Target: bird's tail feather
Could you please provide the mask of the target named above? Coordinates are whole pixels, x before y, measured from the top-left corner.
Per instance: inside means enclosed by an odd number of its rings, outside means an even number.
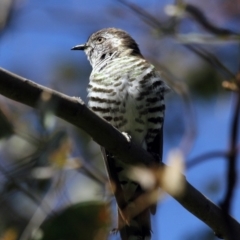
[[[151,237],[151,228],[150,217],[150,213],[149,209],[147,209],[145,210],[130,221],[129,225],[126,225],[126,224],[122,227],[121,227],[119,231],[120,231],[121,240],[149,240]],[[122,221],[121,216],[119,213],[118,218],[120,222]]]
[[[128,219],[132,214],[128,211],[131,211],[131,207],[137,208],[139,206],[134,206],[134,200],[142,194],[143,192],[139,185],[136,188],[136,183],[132,183],[135,184],[135,192],[131,199],[126,200],[126,194],[125,190],[126,190],[122,184],[122,179],[118,179],[120,178],[119,170],[119,166],[116,165],[116,161],[113,156],[109,153],[102,147],[102,151],[106,166],[109,176],[113,191],[118,207],[118,229],[120,233],[121,240],[146,240],[150,239],[151,233],[150,209],[148,208],[141,212],[136,216],[132,219]],[[125,211],[127,208],[127,212]],[[133,206],[130,205],[133,204]]]

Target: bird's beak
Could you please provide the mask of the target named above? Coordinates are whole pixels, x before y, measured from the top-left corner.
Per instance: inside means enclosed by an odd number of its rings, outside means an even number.
[[[88,47],[87,46],[86,44],[80,44],[82,45],[77,45],[70,49],[73,50],[84,50]]]

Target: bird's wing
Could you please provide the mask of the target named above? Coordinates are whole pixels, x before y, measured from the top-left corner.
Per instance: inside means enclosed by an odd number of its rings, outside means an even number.
[[[157,72],[153,69],[151,78],[149,82],[147,82],[145,87],[147,87],[151,89],[149,97],[150,99],[152,98],[151,104],[149,105],[146,104],[148,113],[147,117],[149,122],[148,123],[148,128],[145,140],[146,140],[147,149],[150,154],[152,154],[157,164],[162,161],[163,147],[163,132],[164,114],[165,108],[164,99],[164,95],[170,88],[166,85],[162,79],[161,74]],[[156,213],[156,203],[150,209],[151,213],[154,214]],[[145,100],[148,102],[148,99]]]
[[[162,122],[162,126],[161,128],[157,134],[152,142],[147,143],[147,148],[152,150],[151,151],[150,153],[151,153],[156,156],[158,157],[156,158],[155,159],[157,163],[162,162],[163,146],[163,124]]]
[[[153,155],[156,162],[157,163],[161,162],[162,161],[163,145],[163,124],[162,127],[159,131],[155,138],[151,143],[147,143],[147,147],[152,150],[151,151],[150,153]],[[155,215],[157,207],[157,204],[155,204],[151,206],[150,209],[151,214]]]
[[[116,162],[112,154],[108,152],[105,148],[101,147],[102,154],[104,159],[105,165],[109,179],[112,190],[117,202],[118,207],[122,210],[125,206],[126,208],[127,203],[124,198],[123,189],[122,189],[118,175],[117,166],[116,167]]]

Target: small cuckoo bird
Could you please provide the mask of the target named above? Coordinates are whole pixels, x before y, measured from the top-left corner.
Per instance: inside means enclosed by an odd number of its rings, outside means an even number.
[[[75,46],[71,50],[84,50],[92,66],[92,71],[88,91],[89,107],[98,115],[103,118],[119,130],[127,134],[132,141],[154,155],[155,159],[161,162],[162,154],[162,141],[164,113],[165,108],[164,101],[164,93],[168,90],[168,86],[164,82],[160,73],[156,71],[155,67],[145,60],[141,53],[137,44],[131,36],[123,30],[114,28],[106,28],[92,34],[85,44]],[[118,207],[120,229],[119,229],[122,240],[143,240],[150,239],[151,235],[150,213],[154,214],[156,210],[156,206],[151,206],[129,221],[125,221],[123,209],[130,204],[144,192],[140,185],[135,182],[131,181],[126,173],[127,165],[118,160],[114,159],[114,156],[106,150],[102,149],[110,181],[114,186],[113,190]]]

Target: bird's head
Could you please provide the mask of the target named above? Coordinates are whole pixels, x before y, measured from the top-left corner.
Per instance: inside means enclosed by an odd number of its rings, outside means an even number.
[[[78,45],[72,48],[72,50],[84,50],[93,68],[94,67],[104,61],[115,58],[125,56],[129,56],[133,55],[137,56],[142,57],[142,56],[137,44],[131,36],[126,32],[120,29],[112,28],[106,28],[94,33],[89,37],[88,41],[84,44]]]

